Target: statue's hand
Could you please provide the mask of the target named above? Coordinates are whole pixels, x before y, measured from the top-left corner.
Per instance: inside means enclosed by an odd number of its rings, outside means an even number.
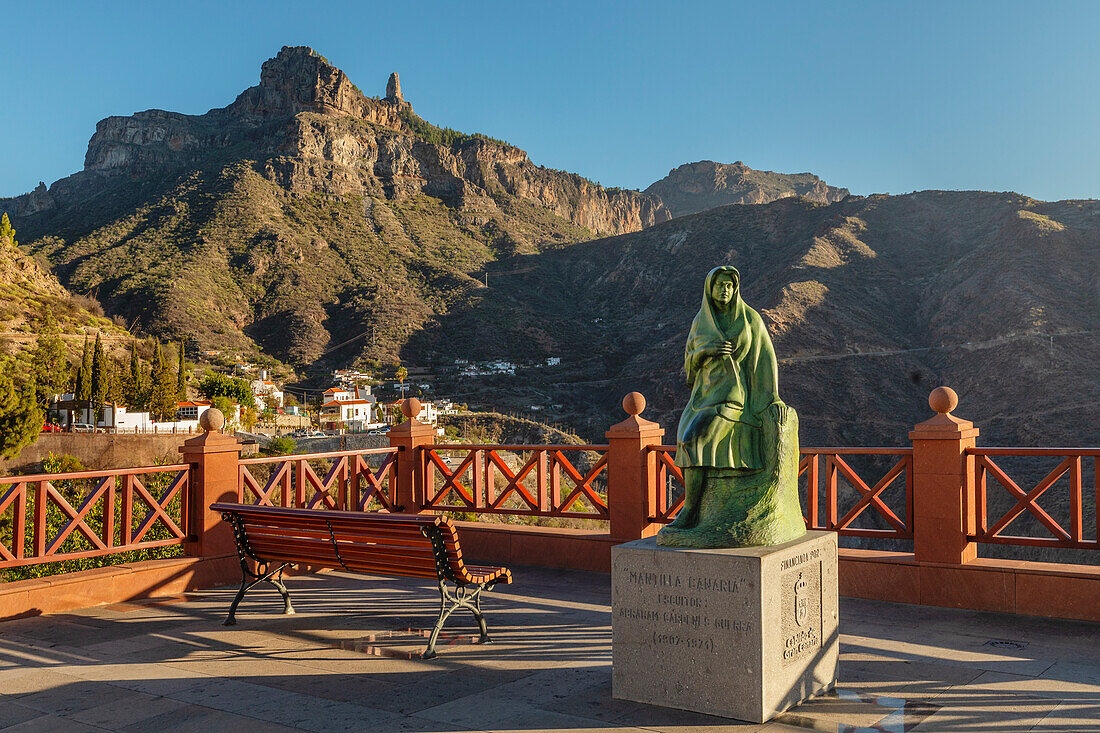
[[[790,408],[782,402],[774,402],[767,409],[768,416],[778,425],[782,425],[786,422]]]
[[[707,346],[704,350],[707,356],[714,357],[718,357],[732,355],[734,350],[734,345],[729,341],[716,341]]]

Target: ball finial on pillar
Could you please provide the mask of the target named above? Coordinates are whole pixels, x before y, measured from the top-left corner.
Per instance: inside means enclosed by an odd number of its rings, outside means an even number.
[[[941,386],[933,390],[930,394],[928,400],[931,409],[940,414],[948,414],[955,409],[958,403],[958,397],[956,392],[949,387]]]
[[[201,428],[207,432],[216,432],[221,430],[225,424],[225,417],[223,412],[216,408],[209,408],[202,413],[199,418],[199,424]]]
[[[412,397],[402,401],[401,407],[401,411],[405,416],[406,418],[413,419],[422,411],[422,404],[419,399]]]
[[[646,401],[644,396],[639,392],[635,391],[628,394],[624,397],[622,404],[623,408],[629,415],[634,416],[639,415],[646,408]]]

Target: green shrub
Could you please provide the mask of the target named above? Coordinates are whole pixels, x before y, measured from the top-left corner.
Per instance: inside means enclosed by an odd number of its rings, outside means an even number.
[[[263,451],[266,455],[275,456],[288,455],[294,453],[296,449],[296,443],[293,438],[286,436],[279,436],[272,439]]]

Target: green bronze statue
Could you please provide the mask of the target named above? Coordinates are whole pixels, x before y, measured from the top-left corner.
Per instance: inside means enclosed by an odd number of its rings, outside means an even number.
[[[684,504],[674,521],[657,534],[658,545],[686,547],[738,547],[780,544],[800,537],[806,531],[800,507],[797,486],[799,454],[797,413],[779,399],[777,384],[777,362],[771,341],[760,315],[741,300],[739,271],[730,266],[721,266],[707,274],[700,310],[692,323],[685,350],[685,371],[692,392],[678,425],[676,463],[682,470],[685,484]]]

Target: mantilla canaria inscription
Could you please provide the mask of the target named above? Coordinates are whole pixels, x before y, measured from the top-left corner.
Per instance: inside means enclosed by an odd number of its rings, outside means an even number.
[[[615,614],[618,618],[639,621],[659,622],[666,628],[685,627],[706,632],[711,631],[748,633],[753,630],[753,622],[746,619],[715,616],[707,612],[710,607],[710,594],[736,594],[750,587],[746,579],[692,576],[685,576],[673,574],[631,571],[627,575],[629,584],[651,588],[663,588],[680,589],[684,592],[666,592],[662,590],[643,596],[642,601],[653,606],[641,607],[623,606],[616,609]],[[675,634],[663,634],[653,631],[653,643],[680,645],[714,652],[716,646],[714,637],[689,638]]]
[[[692,323],[685,350],[684,367],[692,392],[678,425],[676,464],[682,468],[685,486],[684,505],[674,521],[657,534],[657,544],[676,547],[737,547],[778,545],[805,534],[796,486],[799,460],[797,414],[779,399],[777,363],[772,343],[760,316],[740,298],[740,275],[734,267],[721,266],[707,274],[700,310]]]

